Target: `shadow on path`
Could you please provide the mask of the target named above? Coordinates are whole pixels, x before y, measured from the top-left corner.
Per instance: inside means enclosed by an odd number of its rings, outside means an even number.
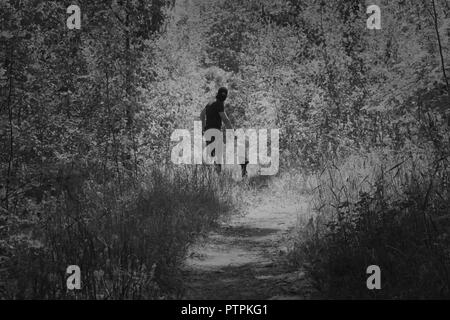
[[[204,300],[211,299],[227,300],[234,299],[309,299],[313,297],[314,291],[304,272],[290,266],[286,258],[292,229],[296,224],[298,208],[293,207],[280,211],[270,207],[259,206],[244,217],[235,217],[231,222],[222,224],[215,232],[211,232],[205,240],[192,248],[183,272],[185,287],[184,299]]]

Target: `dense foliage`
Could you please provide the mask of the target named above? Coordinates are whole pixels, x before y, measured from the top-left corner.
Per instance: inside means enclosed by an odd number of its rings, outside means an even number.
[[[292,254],[293,260],[309,270],[321,292],[328,297],[422,298],[450,296],[448,236],[450,135],[450,90],[448,77],[450,70],[450,3],[446,1],[375,1],[381,8],[382,30],[369,30],[366,26],[368,2],[363,1],[280,0],[276,1],[217,1],[215,5],[203,4],[201,8],[209,29],[205,66],[218,66],[231,73],[228,79],[235,102],[231,111],[234,122],[247,127],[281,128],[281,165],[294,176],[308,174],[315,179],[312,190],[314,217],[299,233],[298,243]],[[381,265],[385,290],[379,292],[366,290],[366,267],[372,264]],[[303,185],[302,180],[293,183]]]
[[[367,1],[358,0],[213,0],[148,0],[76,1],[82,11],[82,30],[68,30],[65,24],[70,1],[33,1],[0,0],[1,39],[0,64],[0,298],[64,297],[64,267],[76,259],[89,274],[83,297],[108,298],[162,297],[176,286],[167,279],[177,268],[187,246],[201,228],[208,228],[221,213],[231,210],[233,197],[229,181],[212,179],[207,169],[178,170],[170,167],[170,133],[176,128],[192,128],[201,108],[220,85],[229,86],[232,105],[228,112],[235,127],[280,128],[281,168],[317,177],[314,191],[315,216],[299,235],[298,245],[292,255],[295,262],[309,266],[321,292],[331,297],[379,297],[365,289],[366,265],[380,263],[388,284],[381,297],[446,297],[450,295],[448,236],[450,126],[450,4],[448,0],[413,0],[373,1],[381,7],[382,30],[367,30]]]
[[[0,75],[1,87],[0,143],[1,154],[0,209],[0,298],[51,298],[74,297],[64,288],[67,265],[78,264],[83,272],[83,291],[74,295],[78,298],[146,298],[172,297],[180,287],[177,273],[188,244],[199,234],[211,227],[220,215],[232,209],[230,186],[225,176],[219,184],[207,168],[172,168],[167,161],[170,157],[170,134],[176,125],[181,125],[187,111],[186,103],[192,82],[205,83],[199,76],[194,82],[185,70],[191,67],[184,57],[190,52],[178,54],[180,38],[170,16],[174,3],[159,0],[149,1],[77,1],[82,13],[81,30],[69,30],[66,26],[68,1],[8,1],[0,1],[1,29]],[[200,106],[197,91],[196,95],[188,106]]]

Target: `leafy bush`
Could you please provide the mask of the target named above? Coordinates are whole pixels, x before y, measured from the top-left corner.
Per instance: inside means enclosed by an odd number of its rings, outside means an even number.
[[[48,195],[36,209],[34,214],[2,216],[2,240],[0,247],[1,297],[13,299],[54,299],[58,298],[95,299],[120,299],[169,298],[178,296],[182,287],[177,274],[188,245],[201,233],[206,231],[214,225],[219,217],[233,209],[233,195],[231,191],[231,179],[226,176],[219,178],[207,168],[198,168],[181,170],[155,168],[144,174],[137,182],[132,180],[120,185],[112,183],[100,184],[91,179],[86,180],[76,194],[64,192],[57,196]],[[69,292],[66,288],[66,268],[70,265],[77,265],[81,268],[82,290]]]
[[[388,153],[381,155],[375,153],[364,156],[353,156],[340,165],[330,165],[319,175],[313,201],[316,215],[304,221],[297,240],[296,249],[290,254],[293,260],[306,266],[322,293],[329,298],[450,298],[450,281],[448,274],[450,266],[449,215],[450,196],[448,187],[450,181],[448,157],[433,159],[432,152],[418,151],[402,158]],[[366,286],[366,270],[369,265],[377,265],[381,268],[382,290],[368,290]]]

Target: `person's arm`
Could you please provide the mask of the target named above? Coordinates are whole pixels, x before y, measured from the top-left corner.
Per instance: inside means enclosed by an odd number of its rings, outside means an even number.
[[[231,122],[228,117],[226,113],[225,112],[224,110],[223,112],[219,112],[219,114],[222,120],[225,125],[226,129],[233,129]]]
[[[222,121],[227,129],[233,129],[231,122],[228,117],[226,113],[225,112],[225,106],[224,104],[220,104],[218,110],[217,110],[220,116]],[[227,104],[227,108],[229,108],[229,104]]]

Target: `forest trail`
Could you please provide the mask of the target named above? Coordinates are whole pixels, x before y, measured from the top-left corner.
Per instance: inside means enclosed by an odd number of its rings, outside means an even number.
[[[282,205],[281,200],[276,200],[265,197],[261,203],[252,205],[245,216],[232,216],[230,221],[224,222],[214,231],[192,248],[184,269],[184,282],[186,287],[184,299],[202,300],[211,299],[241,299],[245,300],[256,299],[281,299],[286,300],[309,299],[313,297],[313,289],[304,272],[289,265],[286,255],[291,242],[292,231],[296,224],[299,206]]]

